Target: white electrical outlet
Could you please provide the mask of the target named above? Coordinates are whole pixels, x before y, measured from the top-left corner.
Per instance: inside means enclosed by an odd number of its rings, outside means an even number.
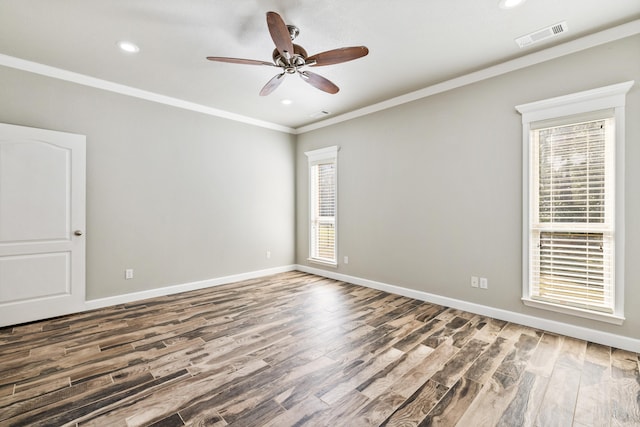
[[[343,261],[344,264],[348,264],[349,263],[349,259],[348,256],[344,256]]]
[[[478,288],[479,284],[478,277],[476,276],[472,276],[471,279],[471,287]]]
[[[480,281],[480,288],[483,289],[488,289],[488,279],[486,278],[482,278],[481,276]]]
[[[126,269],[125,272],[125,279],[133,279],[134,275],[134,270],[132,269]]]
[[[271,258],[271,253],[268,249],[266,252],[266,258],[269,259]]]

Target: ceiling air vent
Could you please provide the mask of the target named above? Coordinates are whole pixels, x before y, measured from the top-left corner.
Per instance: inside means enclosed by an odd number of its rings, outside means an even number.
[[[557,36],[568,31],[568,27],[566,21],[562,22],[520,37],[515,40],[520,48],[526,47],[546,39]]]
[[[310,115],[310,117],[315,118],[319,118],[324,117],[330,114],[331,113],[325,110],[323,110],[318,112],[317,112]]]

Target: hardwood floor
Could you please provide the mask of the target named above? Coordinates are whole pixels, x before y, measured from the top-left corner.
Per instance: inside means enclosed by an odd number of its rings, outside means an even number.
[[[362,287],[295,271],[260,279],[138,302],[44,321],[0,329],[0,426],[205,426],[455,426],[640,426],[640,355]]]

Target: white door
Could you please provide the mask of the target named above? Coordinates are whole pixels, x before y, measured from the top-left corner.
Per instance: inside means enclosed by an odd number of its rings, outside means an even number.
[[[85,307],[85,182],[86,136],[4,124],[0,124],[0,327],[82,311]]]

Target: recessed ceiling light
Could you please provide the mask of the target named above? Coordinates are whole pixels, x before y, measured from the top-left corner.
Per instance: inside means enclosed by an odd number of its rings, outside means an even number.
[[[289,105],[293,103],[293,101],[289,99],[282,99],[281,102],[283,105]]]
[[[499,3],[499,7],[503,9],[512,9],[523,4],[526,0],[500,0]]]
[[[129,53],[136,53],[140,50],[138,46],[131,42],[127,41],[121,41],[117,43],[118,47],[122,50]]]

